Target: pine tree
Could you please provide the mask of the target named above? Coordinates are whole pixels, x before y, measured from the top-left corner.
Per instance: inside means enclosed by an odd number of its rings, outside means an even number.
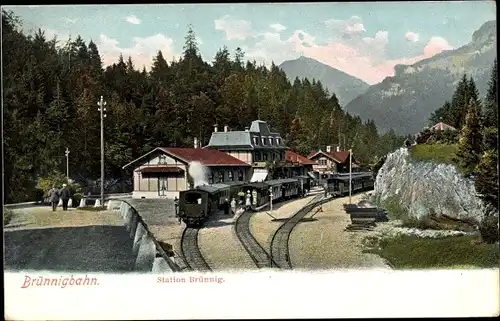
[[[492,70],[490,79],[488,85],[488,89],[484,105],[484,112],[483,121],[485,127],[498,127],[498,117],[497,86],[497,60],[495,59]]]
[[[465,174],[471,174],[475,169],[479,161],[482,145],[480,119],[479,107],[477,106],[475,101],[471,99],[468,105],[468,112],[466,117],[465,124],[462,129],[460,135],[456,157],[456,159],[459,165],[463,170]]]

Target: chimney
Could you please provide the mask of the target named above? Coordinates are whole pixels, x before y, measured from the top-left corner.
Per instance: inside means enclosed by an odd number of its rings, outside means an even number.
[[[224,127],[224,132],[228,132],[228,127],[226,124]]]
[[[249,127],[245,127],[245,131],[249,132],[247,131],[249,131]]]
[[[337,146],[336,150],[337,148],[337,152],[340,152],[340,146]]]
[[[198,140],[195,136],[194,139],[194,148],[198,148]]]
[[[216,123],[214,126],[214,132],[217,132],[218,130],[218,126]]]
[[[326,147],[326,152],[329,153],[331,152],[331,146],[329,145],[327,146]]]

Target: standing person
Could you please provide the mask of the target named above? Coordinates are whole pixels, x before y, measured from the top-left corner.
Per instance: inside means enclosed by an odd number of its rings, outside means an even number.
[[[230,207],[229,202],[227,198],[225,198],[223,206],[225,216],[226,215],[230,214],[229,213],[229,209]]]
[[[233,215],[233,217],[236,213],[236,202],[235,198],[232,198],[231,205],[231,211]]]
[[[48,191],[49,200],[52,206],[52,210],[55,212],[59,201],[59,190],[53,185],[52,189]]]
[[[67,211],[68,209],[68,203],[71,196],[71,193],[69,189],[66,184],[63,184],[63,187],[60,192],[60,196],[62,200],[63,206],[63,211]]]
[[[246,209],[247,211],[251,209],[251,196],[250,191],[247,191],[246,200],[246,205],[245,203]]]
[[[179,218],[178,219],[178,223],[181,224],[181,219],[178,208],[179,208],[179,200],[176,195],[174,198],[175,213],[175,217]]]

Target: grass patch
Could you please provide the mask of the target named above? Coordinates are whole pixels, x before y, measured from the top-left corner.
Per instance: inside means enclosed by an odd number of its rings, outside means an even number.
[[[388,197],[384,200],[380,202],[380,206],[387,210],[388,214],[388,216],[392,219],[404,219],[406,216],[406,212],[401,206],[399,203],[399,197],[395,196],[392,196]]]
[[[456,165],[454,159],[457,149],[458,148],[456,144],[445,144],[438,143],[434,144],[420,144],[413,146],[410,150],[410,154],[414,160],[419,161],[425,161],[437,163],[442,163]]]
[[[10,222],[14,214],[14,211],[10,209],[8,209],[4,207],[3,210],[3,218],[4,226],[8,225]]]
[[[364,242],[370,248],[364,252],[377,254],[388,261],[395,269],[450,268],[490,268],[499,267],[500,262],[499,249],[499,244],[483,244],[478,236],[454,236],[436,239],[426,238],[421,238],[414,236],[403,235],[393,238],[386,238],[379,240],[372,238]]]

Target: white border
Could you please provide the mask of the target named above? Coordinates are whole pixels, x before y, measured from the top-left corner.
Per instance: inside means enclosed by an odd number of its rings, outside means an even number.
[[[73,274],[38,272],[34,271],[15,273],[5,272],[5,320],[46,320],[165,319],[288,318],[301,318],[449,317],[494,316],[499,314],[499,269],[486,270],[408,271],[404,272],[386,271],[289,272],[209,273],[182,273],[157,275],[151,274],[87,274],[98,279],[99,285],[89,286],[51,286],[22,288],[26,276],[36,278],[40,276],[59,279],[63,277],[84,278],[85,274]],[[201,277],[223,278],[224,282],[219,284],[215,282],[189,283],[190,276]],[[176,279],[185,278],[187,283],[157,282],[160,276],[165,281],[175,275]]]

